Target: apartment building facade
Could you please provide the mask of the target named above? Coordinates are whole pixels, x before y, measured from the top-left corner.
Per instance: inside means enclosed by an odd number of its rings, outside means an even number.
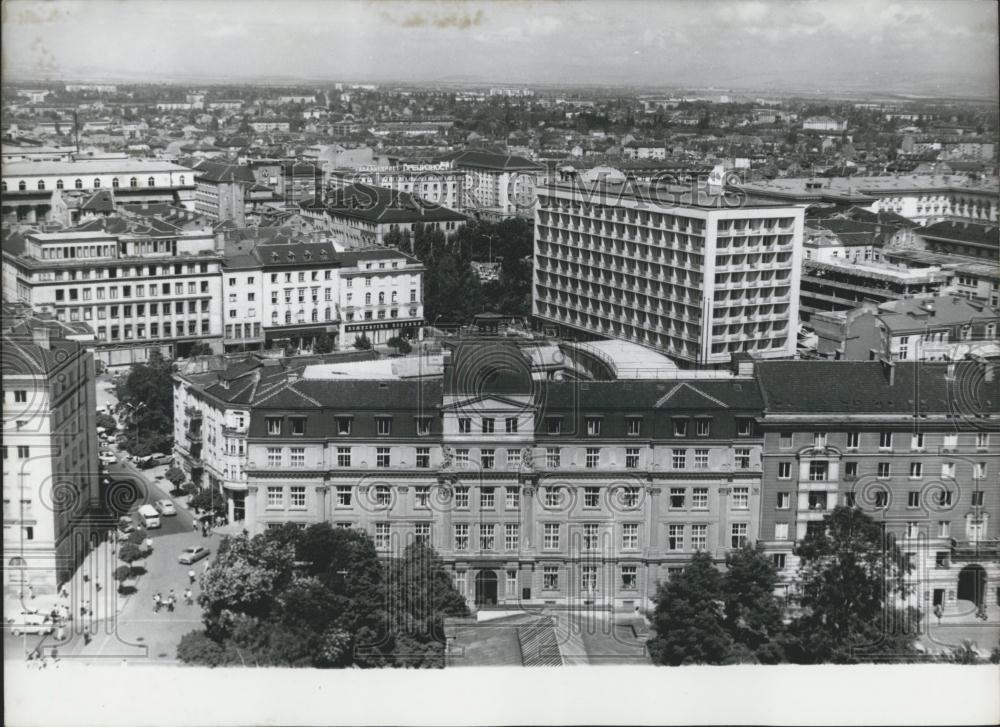
[[[372,185],[410,194],[423,200],[428,203],[454,210],[460,209],[463,201],[465,172],[452,168],[448,163],[422,165],[418,164],[402,164],[398,166],[362,166],[357,169],[334,169],[328,173],[328,184],[331,190],[342,189],[356,183]]]
[[[572,335],[591,335],[622,339],[653,348],[686,365],[727,365],[734,353],[746,351],[763,358],[792,356],[795,352],[803,231],[803,207],[781,205],[727,206],[725,196],[689,190],[648,190],[616,184],[584,186],[578,183],[553,183],[537,190],[533,314],[543,324]]]
[[[4,350],[3,399],[3,511],[4,594],[27,599],[35,595],[55,594],[87,552],[89,533],[83,518],[99,502],[94,356],[82,342],[65,338],[58,330],[62,327],[29,320],[4,331],[2,339]]]
[[[3,253],[4,299],[26,303],[40,310],[53,312],[58,320],[88,323],[96,331],[96,358],[107,366],[126,365],[145,360],[154,349],[169,357],[182,356],[195,341],[216,342],[221,338],[222,307],[221,278],[222,253],[211,230],[182,230],[158,220],[138,222],[109,217],[70,230],[55,232],[30,232],[16,239],[9,237]]]
[[[795,546],[836,506],[858,507],[885,526],[915,568],[909,577],[907,603],[929,614],[935,605],[954,605],[958,600],[978,605],[1000,599],[1000,448],[996,439],[1000,436],[1000,393],[994,364],[968,360],[952,364],[866,361],[762,361],[756,366],[763,399],[763,469],[759,541],[781,572],[786,590],[794,590]]]

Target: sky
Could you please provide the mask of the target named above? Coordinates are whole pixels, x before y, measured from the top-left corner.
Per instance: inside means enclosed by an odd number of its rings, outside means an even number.
[[[5,0],[2,19],[3,69],[8,78],[232,79],[245,80],[291,77],[329,80],[420,83],[443,81],[534,84],[639,85],[821,91],[844,89],[996,97],[998,81],[997,4],[991,0],[882,1],[878,0],[775,1],[687,0],[536,0],[413,2],[359,0]]]

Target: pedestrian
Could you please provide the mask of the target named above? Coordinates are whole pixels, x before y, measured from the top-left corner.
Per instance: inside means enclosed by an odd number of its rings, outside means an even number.
[[[32,599],[36,598],[35,597],[35,593],[32,585],[29,584],[28,587],[29,597]]]
[[[87,582],[88,584],[90,579],[88,574],[84,572],[83,577],[83,581],[86,585]]]
[[[185,590],[184,597],[187,605],[189,606],[193,605],[193,597],[191,589],[188,588]]]
[[[101,584],[99,579],[95,579],[95,588],[97,592],[100,592],[102,588]]]
[[[59,642],[65,640],[66,635],[65,634],[65,626],[61,624],[57,627],[56,634],[56,638]]]
[[[193,568],[191,568],[188,572],[189,584],[193,585],[195,582],[196,576],[195,572]]]
[[[89,644],[91,640],[91,635],[88,629],[83,632],[84,643],[86,647]]]
[[[196,519],[192,521],[192,526],[193,532],[197,532],[198,528],[198,523],[197,519]]]
[[[145,541],[145,546],[147,550],[147,551],[151,552],[153,548],[153,542],[151,538],[147,537]]]
[[[941,606],[942,605],[938,604],[934,606],[934,615],[936,616],[938,625],[940,625],[943,611]]]
[[[172,588],[167,599],[167,606],[168,612],[173,612],[176,599]]]
[[[87,612],[86,606],[82,605],[80,607],[80,614],[81,618],[85,617],[86,615],[86,610]]]
[[[154,613],[158,613],[161,605],[161,597],[159,593],[155,593],[153,597],[154,605]]]

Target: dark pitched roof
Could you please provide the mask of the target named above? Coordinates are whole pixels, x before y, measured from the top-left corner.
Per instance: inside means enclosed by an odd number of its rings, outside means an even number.
[[[540,170],[544,168],[539,164],[520,156],[475,150],[464,150],[444,155],[438,158],[438,161],[451,161],[455,166],[491,169],[499,171]]]
[[[949,363],[899,362],[894,363],[891,384],[888,365],[877,361],[809,361],[758,361],[756,365],[757,376],[764,399],[765,413],[780,414],[883,414],[912,415],[920,413],[952,413],[969,416],[1000,413],[1000,376],[989,383],[984,379],[982,363],[966,361],[954,363],[954,380],[948,381]]]
[[[254,184],[256,180],[252,172],[248,167],[230,163],[202,160],[195,167],[196,179],[219,183],[242,183],[250,185]]]
[[[327,202],[326,208],[332,214],[360,219],[380,224],[448,221],[463,221],[467,218],[458,212],[431,202],[424,201],[407,192],[358,183],[333,192]]]
[[[115,208],[115,201],[111,190],[103,189],[97,191],[86,200],[81,206],[81,210],[97,212],[113,212]]]
[[[995,224],[987,225],[950,221],[943,221],[915,230],[921,237],[929,237],[940,239],[982,244],[1000,248],[1000,229]]]

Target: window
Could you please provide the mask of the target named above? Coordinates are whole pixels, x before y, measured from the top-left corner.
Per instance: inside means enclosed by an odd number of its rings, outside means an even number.
[[[677,437],[683,437],[687,436],[687,427],[688,421],[685,419],[673,419],[673,434]]]
[[[777,475],[778,479],[791,479],[791,462],[778,462],[778,471]]]
[[[750,469],[751,464],[751,460],[750,456],[751,450],[747,448],[736,448],[734,451],[734,461],[736,469]]]
[[[480,508],[485,509],[493,509],[495,506],[495,488],[491,487],[482,487],[480,490]]]
[[[919,479],[923,477],[922,468],[922,463],[918,462],[910,462],[910,473],[909,475],[910,479]]]
[[[771,555],[773,567],[777,570],[783,570],[786,566],[786,554],[782,553],[777,553]],[[786,536],[787,534],[787,524],[786,526]]]
[[[304,508],[306,505],[306,488],[303,486],[292,486],[290,489],[290,507],[297,508]]]
[[[455,462],[456,466],[467,466],[470,462],[470,450],[467,448],[457,448],[455,451]]]
[[[737,417],[736,422],[737,436],[747,437],[751,435],[752,429],[753,419],[748,417]]]
[[[937,493],[936,500],[937,505],[941,507],[951,507],[953,503],[953,492],[950,490],[944,489]]]
[[[495,550],[495,525],[491,523],[487,523],[479,525],[479,548],[482,550]]]
[[[508,469],[513,470],[520,468],[522,461],[522,454],[520,449],[508,449],[506,453],[506,465]]]
[[[691,525],[691,546],[692,550],[699,551],[707,550],[707,531],[708,525],[703,523]]]
[[[877,477],[880,479],[888,479],[891,475],[891,467],[890,463],[886,462],[879,462],[877,465]]]
[[[596,566],[581,566],[581,590],[584,592],[592,592],[597,590],[597,570]]]
[[[919,433],[914,433],[911,437],[911,450],[923,450],[925,445],[925,436],[923,432]]]
[[[668,524],[667,550],[674,552],[684,550],[684,525],[680,524]]]
[[[946,462],[942,463],[941,476],[942,478],[953,479],[955,478],[956,464],[952,462]]]
[[[516,417],[507,417],[505,420],[505,429],[506,433],[516,433],[518,430],[518,421]]]
[[[469,543],[469,525],[465,523],[459,523],[454,525],[454,546],[456,550],[467,550]]]
[[[277,486],[269,486],[267,489],[267,507],[282,507],[284,503],[284,491],[283,487]]]
[[[588,551],[597,550],[599,546],[599,525],[595,523],[585,523],[583,526],[583,530],[582,545],[583,549]]]
[[[465,486],[460,486],[455,488],[455,506],[459,509],[467,509],[469,506],[469,487]]]
[[[788,449],[792,448],[793,444],[793,436],[791,432],[780,432],[779,435],[779,447],[782,449]]]
[[[789,523],[776,523],[775,526],[774,539],[781,541],[788,540],[789,527]]]
[[[623,550],[638,550],[639,545],[638,540],[638,523],[622,523],[621,540],[621,546]]]
[[[376,416],[376,428],[378,436],[387,436],[391,434],[391,427],[392,421],[391,417],[381,416]]]
[[[520,490],[516,487],[507,487],[505,490],[506,499],[505,500],[505,508],[509,510],[515,510],[519,509],[520,503]]]
[[[270,446],[267,450],[267,463],[269,468],[279,468],[282,464],[282,450],[279,448],[272,448]]]
[[[547,508],[556,508],[560,506],[562,500],[559,487],[550,486],[545,488],[544,501],[544,506]]]
[[[337,507],[350,507],[352,504],[352,487],[349,485],[338,485],[336,490],[337,502]]]
[[[390,548],[390,523],[375,523],[375,547],[382,550]]]
[[[827,492],[809,492],[807,497],[808,509],[811,510],[827,510]]]
[[[430,486],[426,485],[419,485],[415,487],[415,498],[416,508],[425,509],[429,507]]]
[[[874,492],[875,507],[879,509],[884,509],[888,507],[889,499],[888,491],[881,489]]]
[[[708,488],[700,487],[695,487],[692,491],[692,509],[697,510],[708,510]]]
[[[973,473],[973,479],[985,479],[987,471],[987,463],[983,462],[978,462],[974,464]]]
[[[891,450],[892,446],[892,432],[880,432],[879,439],[879,450]]]
[[[686,493],[686,489],[682,487],[670,487],[669,503],[669,507],[673,509],[681,509],[685,507]]]
[[[584,487],[584,508],[595,508],[599,507],[600,493],[600,487]]]
[[[306,419],[303,417],[289,417],[290,429],[290,433],[295,436],[303,436],[305,433],[305,427]]]
[[[416,450],[416,458],[415,462],[417,468],[430,468],[430,447],[418,447]]]
[[[790,509],[790,502],[791,500],[789,492],[778,492],[777,494],[776,509]]]
[[[352,467],[351,449],[350,447],[337,447],[337,461],[338,467]]]
[[[543,548],[547,550],[557,550],[560,546],[560,525],[557,523],[545,523],[543,526]]]
[[[416,417],[416,432],[418,436],[425,436],[430,434],[432,425],[432,417]]]
[[[938,521],[938,527],[937,536],[940,538],[950,538],[950,522],[946,521]]]
[[[495,465],[495,449],[482,449],[480,454],[481,466],[484,469],[493,469]]]
[[[352,421],[352,417],[346,416],[338,416],[334,418],[337,431],[337,434],[343,436],[351,434]]]
[[[984,502],[983,491],[979,490],[971,492],[971,505],[974,507],[982,507]]]
[[[506,523],[504,526],[504,546],[506,551],[516,551],[519,547],[519,524],[515,523]]]
[[[731,547],[734,549],[738,549],[744,547],[748,541],[748,523],[732,523],[731,528]]]
[[[428,544],[430,543],[431,536],[430,532],[431,524],[427,522],[415,523],[415,542],[419,543]]]
[[[621,586],[622,590],[637,590],[637,566],[633,565],[621,565]]]
[[[619,490],[619,494],[623,508],[635,508],[638,506],[639,496],[639,487],[624,487]]]
[[[694,449],[694,469],[709,469],[709,449]]]
[[[813,447],[817,449],[821,449],[826,447],[827,437],[826,433],[818,432],[814,434],[814,438]]]
[[[809,481],[823,481],[827,479],[828,475],[828,461],[809,461]]]
[[[849,449],[857,449],[859,446],[859,432],[847,432],[846,439],[846,447]]]
[[[857,479],[858,475],[858,464],[856,461],[844,462],[844,473],[845,479],[852,480]]]
[[[599,436],[601,432],[601,418],[597,417],[586,417],[586,431],[588,436]]]
[[[559,435],[561,432],[562,417],[545,417],[546,427],[546,432],[550,435]]]
[[[683,449],[674,449],[672,452],[672,467],[675,469],[685,469],[686,465],[686,456],[687,450]]]
[[[597,468],[600,464],[600,455],[601,451],[600,448],[586,448],[586,459],[585,463],[587,468]]]
[[[749,488],[745,487],[734,487],[732,490],[732,509],[745,510],[749,509]]]
[[[626,417],[626,434],[629,436],[640,436],[641,431],[642,417]]]
[[[696,435],[700,437],[706,437],[710,436],[711,428],[711,420],[706,418],[696,419]]]
[[[977,450],[987,450],[989,446],[989,432],[976,432],[976,445]]]
[[[271,436],[277,436],[281,434],[281,417],[265,417],[267,434]]]
[[[458,419],[459,429],[459,433],[466,434],[471,433],[471,418],[463,417]]]
[[[560,467],[560,449],[556,447],[550,447],[546,449],[546,467],[550,469],[555,469]]]
[[[558,590],[558,566],[543,566],[543,590]]]
[[[626,448],[625,463],[626,468],[631,469],[637,469],[639,466],[640,448]]]
[[[482,433],[486,434],[490,434],[494,433],[495,429],[495,422],[494,418],[484,417],[481,423],[481,429]]]

